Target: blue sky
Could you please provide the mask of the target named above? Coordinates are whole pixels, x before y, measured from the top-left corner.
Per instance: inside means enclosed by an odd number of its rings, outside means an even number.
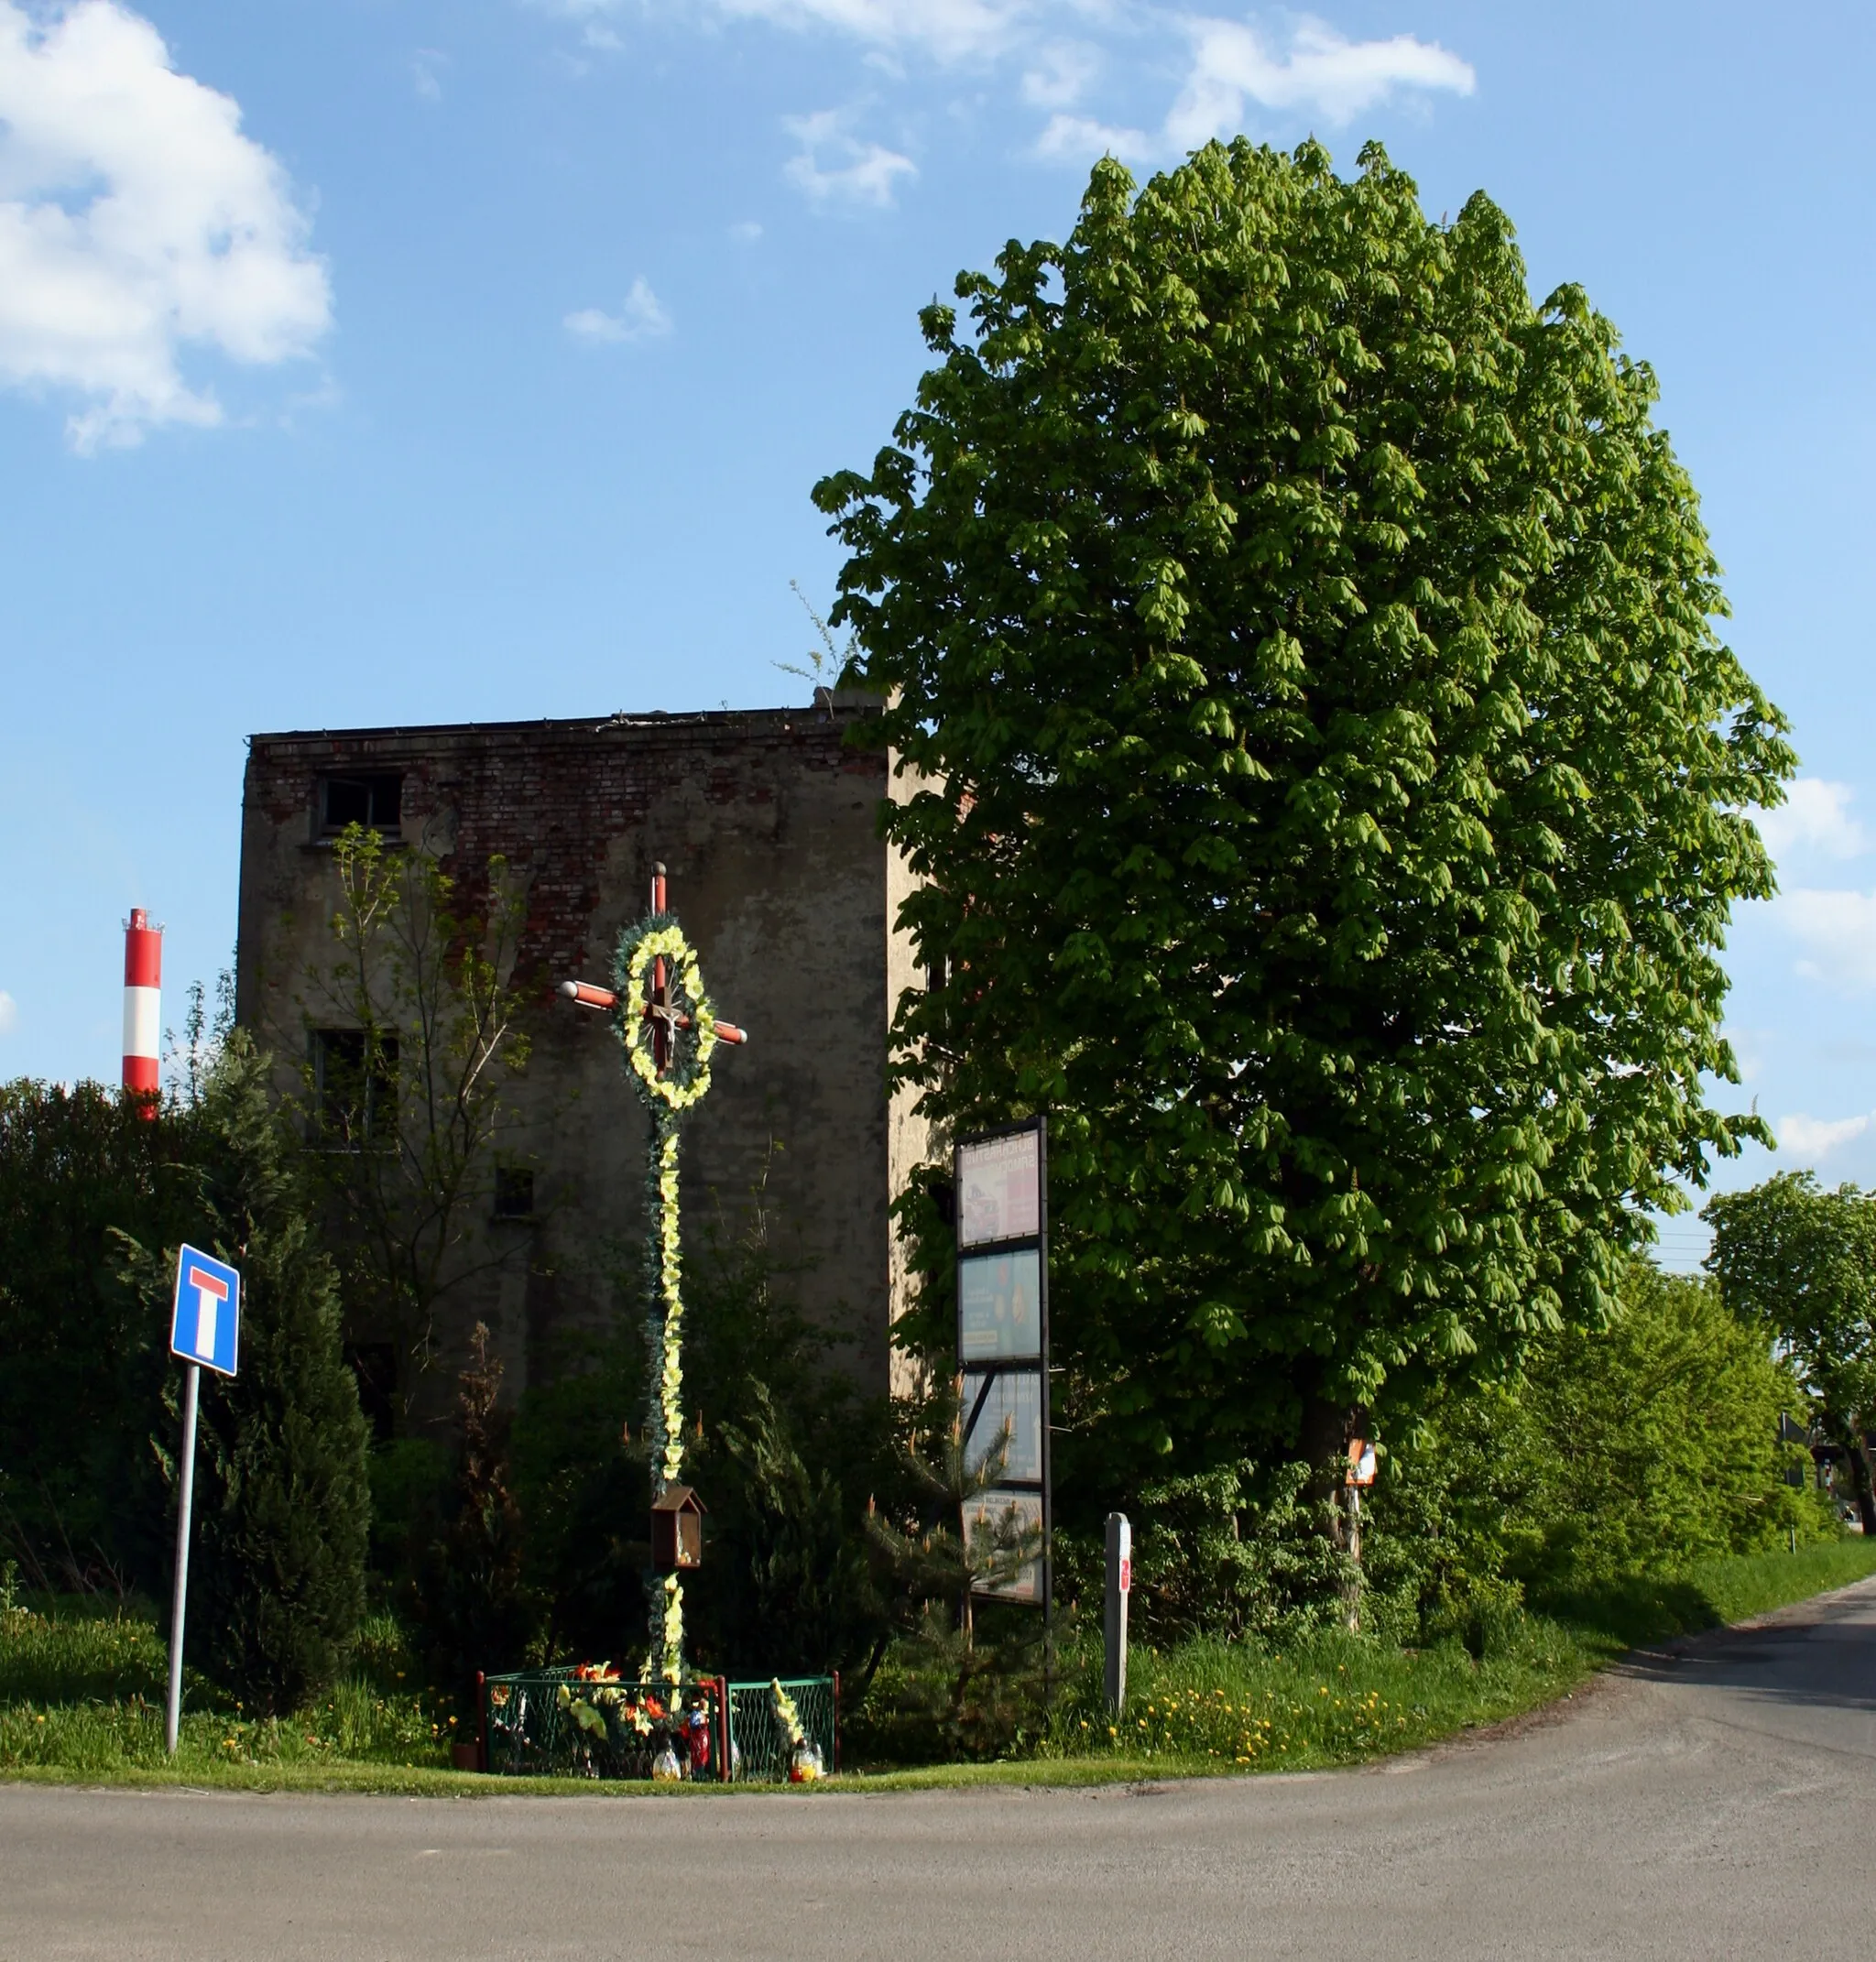
[[[788,582],[825,601],[837,561],[806,494],[823,471],[871,457],[922,366],[915,309],[1009,238],[1064,234],[1092,157],[1109,145],[1144,171],[1212,134],[1323,137],[1347,168],[1369,136],[1383,138],[1437,216],[1483,185],[1518,224],[1536,290],[1578,279],[1662,376],[1662,416],[1702,492],[1747,663],[1794,719],[1806,783],[1774,831],[1785,895],[1735,930],[1733,1027],[1757,1104],[1783,1133],[1782,1161],[1876,1183],[1876,775],[1865,759],[1876,684],[1860,583],[1872,427],[1870,93],[1876,15],[1843,5],[1358,4],[1308,13],[1076,0],[293,0],[240,8],[192,0],[51,6],[0,3],[0,1074],[116,1076],[120,921],[137,903],[167,923],[168,1008],[230,956],[244,736],[255,730],[765,703],[791,698],[808,632]]]

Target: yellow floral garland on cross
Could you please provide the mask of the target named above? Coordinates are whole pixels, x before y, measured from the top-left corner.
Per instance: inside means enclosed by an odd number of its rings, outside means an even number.
[[[651,912],[622,933],[614,956],[612,1011],[630,1076],[652,1117],[653,1137],[648,1169],[648,1335],[652,1370],[647,1406],[654,1499],[680,1478],[682,1468],[682,1318],[679,1148],[679,1121],[708,1094],[711,1058],[720,1041],[746,1041],[743,1031],[719,1023],[703,989],[697,957],[666,908],[662,866],[654,874]],[[683,1590],[678,1574],[653,1577],[649,1605],[649,1647],[645,1673],[676,1684],[683,1677]]]

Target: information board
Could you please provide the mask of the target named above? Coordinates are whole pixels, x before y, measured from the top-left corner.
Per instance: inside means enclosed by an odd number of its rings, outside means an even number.
[[[964,1406],[967,1421],[976,1413],[965,1444],[966,1466],[974,1477],[995,1453],[1005,1452],[998,1477],[998,1485],[1041,1485],[1043,1475],[1043,1404],[1042,1371],[1038,1370],[1002,1370],[988,1374],[966,1371],[964,1379]]]
[[[994,1241],[1038,1237],[1042,1229],[1042,1139],[1037,1128],[1026,1129],[961,1143],[956,1157],[959,1248],[973,1247]]]
[[[1002,1578],[976,1580],[975,1592],[1042,1607],[1047,1638],[1051,1590],[1046,1120],[1040,1117],[955,1142],[958,1351],[962,1378],[963,1451],[971,1478],[992,1480],[965,1504],[963,1524],[967,1541],[995,1522],[1003,1522]],[[1012,1533],[1022,1550],[1038,1549],[1011,1576],[1008,1569]]]
[[[1040,1248],[1031,1248],[1001,1253],[965,1257],[958,1263],[959,1334],[960,1359],[966,1364],[986,1359],[1038,1359],[1042,1352],[1042,1258]]]
[[[1044,1530],[1042,1496],[1038,1493],[1013,1492],[994,1488],[965,1502],[963,1510],[966,1544],[982,1533],[1007,1532],[1042,1540]],[[1047,1595],[1044,1556],[1038,1554],[1000,1585],[979,1584],[975,1591],[1000,1598],[1047,1607]]]

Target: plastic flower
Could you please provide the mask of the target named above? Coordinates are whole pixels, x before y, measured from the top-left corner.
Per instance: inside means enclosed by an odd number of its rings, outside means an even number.
[[[791,1695],[782,1687],[779,1678],[771,1678],[770,1697],[778,1723],[782,1727],[791,1749],[800,1746],[806,1741],[806,1734],[796,1705]]]
[[[715,1018],[703,992],[697,957],[675,922],[651,921],[629,929],[621,937],[613,969],[620,1007],[619,1030],[633,1076],[648,1101],[679,1113],[694,1106],[710,1088],[710,1059],[718,1041]],[[653,1024],[638,1011],[647,998],[653,964],[661,957],[667,965],[667,1000],[688,1003],[693,1039],[689,1054],[670,1059],[663,1073],[659,1072]]]

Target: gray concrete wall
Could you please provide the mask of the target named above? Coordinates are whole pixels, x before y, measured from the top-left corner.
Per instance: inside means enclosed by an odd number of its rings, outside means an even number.
[[[535,1164],[539,1217],[533,1225],[498,1224],[479,1205],[477,1229],[515,1252],[507,1268],[462,1287],[440,1317],[434,1389],[442,1394],[476,1318],[493,1328],[511,1393],[552,1366],[559,1334],[605,1325],[622,1311],[608,1272],[610,1244],[639,1233],[647,1124],[605,1019],[556,999],[553,987],[568,976],[605,983],[618,930],[645,910],[653,861],[668,865],[671,904],[700,955],[705,986],[721,1015],[750,1030],[747,1048],[718,1050],[712,1092],[684,1127],[687,1258],[698,1259],[706,1224],[729,1236],[748,1229],[758,1195],[775,1258],[800,1270],[796,1286],[813,1313],[853,1327],[852,1367],[871,1390],[889,1388],[889,1324],[903,1279],[888,1214],[891,1194],[922,1149],[923,1128],[885,1091],[887,1026],[899,989],[917,979],[890,927],[903,871],[875,834],[876,809],[889,789],[886,756],[844,740],[865,712],[826,705],[815,710],[257,736],[252,739],[245,795],[237,984],[239,1019],[296,1064],[322,1010],[310,997],[308,978],[330,969],[336,882],[332,850],[317,839],[318,780],[334,770],[400,771],[404,845],[433,852],[476,901],[490,854],[505,854],[526,893],[526,921],[512,974],[526,994],[532,1059],[511,1090],[518,1120],[503,1151]]]

